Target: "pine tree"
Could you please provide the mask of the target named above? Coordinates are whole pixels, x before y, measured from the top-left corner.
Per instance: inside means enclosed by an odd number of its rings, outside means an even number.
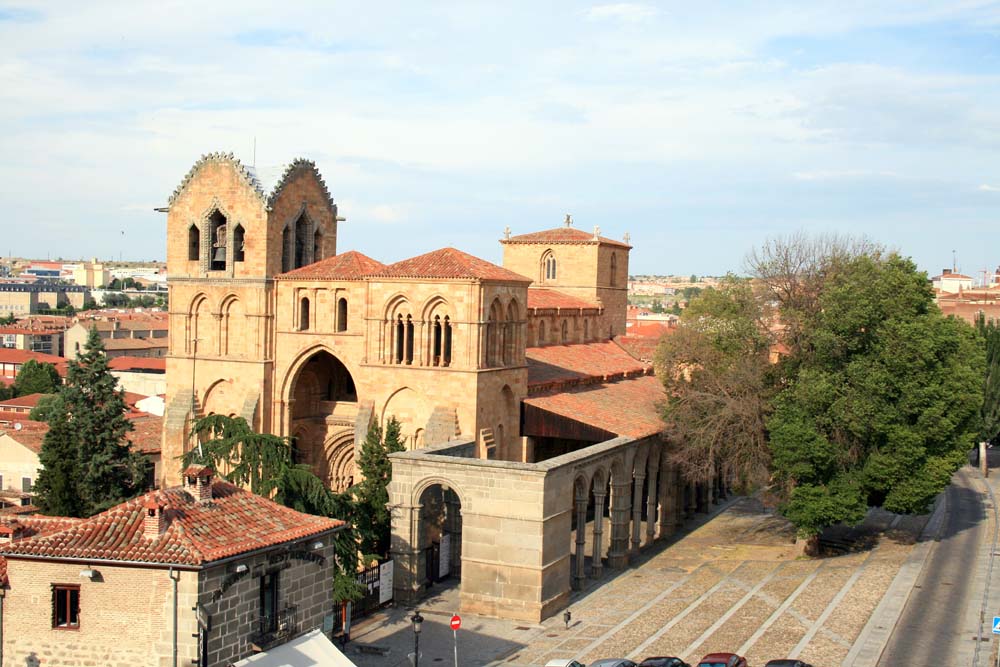
[[[77,463],[77,449],[64,405],[59,401],[54,411],[48,416],[49,430],[45,436],[39,456],[41,467],[34,485],[35,501],[45,515],[80,517],[86,516],[79,488],[81,470]]]
[[[387,486],[391,480],[392,467],[387,454],[404,450],[400,432],[400,423],[393,417],[389,417],[384,434],[378,423],[373,423],[369,429],[358,460],[358,466],[364,479],[352,489],[357,503],[355,524],[362,553],[375,557],[384,557],[389,551],[391,528],[391,515],[389,511]]]
[[[149,463],[142,454],[132,451],[127,435],[134,428],[126,417],[126,406],[123,392],[117,388],[117,379],[111,375],[101,340],[95,329],[91,329],[82,354],[69,363],[67,382],[61,393],[69,421],[69,428],[76,445],[76,461],[80,468],[79,490],[87,516],[100,512],[141,492],[149,469]]]

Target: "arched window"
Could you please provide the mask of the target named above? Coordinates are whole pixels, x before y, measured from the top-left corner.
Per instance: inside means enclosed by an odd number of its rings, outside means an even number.
[[[565,345],[568,341],[568,320],[563,320],[561,324],[561,343]]]
[[[309,299],[304,297],[300,302],[299,325],[299,330],[308,330],[310,327],[310,304]]]
[[[347,330],[348,320],[347,299],[345,298],[338,299],[337,312],[337,321],[336,328],[338,332],[343,332]]]
[[[617,257],[616,253],[612,253],[610,260],[610,286],[617,286]]]
[[[291,231],[289,227],[285,227],[282,233],[282,252],[281,271],[282,273],[290,271],[292,267]]]
[[[220,212],[216,210],[209,218],[209,237],[211,244],[210,269],[214,271],[222,271],[226,269],[227,263],[227,221],[224,215]]]
[[[546,341],[546,328],[544,320],[540,320],[538,326],[538,339],[537,344],[540,346],[544,345]]]
[[[583,321],[583,330],[584,342],[589,341],[589,320],[585,319]]]
[[[243,262],[245,259],[245,232],[243,226],[238,224],[233,231],[233,258],[234,262]]]
[[[322,247],[322,235],[321,231],[317,229],[314,234],[313,249],[313,262],[318,261],[323,258]]]
[[[413,339],[414,327],[411,316],[407,314],[405,329],[405,364],[412,364],[414,344]]]
[[[541,267],[541,282],[551,281],[556,279],[557,269],[556,259],[551,250],[547,250],[542,254]]]
[[[200,260],[200,231],[196,225],[192,224],[189,228],[188,233],[188,261],[196,261]]]
[[[394,327],[394,352],[393,359],[395,363],[402,363],[404,352],[404,346],[405,328],[402,315],[400,313],[397,317]]]
[[[452,353],[452,329],[449,316],[445,316],[443,324],[443,336],[442,365],[446,367],[450,365]]]
[[[309,224],[304,214],[298,218],[295,224],[294,268],[299,268],[308,264],[307,251],[308,231]]]
[[[431,357],[431,365],[436,366],[441,365],[443,335],[441,319],[439,315],[436,315],[432,324]]]

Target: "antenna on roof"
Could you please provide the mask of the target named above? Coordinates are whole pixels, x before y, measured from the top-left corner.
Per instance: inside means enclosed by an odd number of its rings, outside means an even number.
[[[957,271],[956,264],[956,252],[953,248],[952,252],[953,256],[953,262],[952,271],[955,272]]]

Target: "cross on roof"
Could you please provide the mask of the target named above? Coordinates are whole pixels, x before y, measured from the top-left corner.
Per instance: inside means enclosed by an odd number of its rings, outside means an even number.
[[[571,214],[566,213],[568,214],[565,215],[565,219],[564,223],[566,227],[571,227],[573,223]]]

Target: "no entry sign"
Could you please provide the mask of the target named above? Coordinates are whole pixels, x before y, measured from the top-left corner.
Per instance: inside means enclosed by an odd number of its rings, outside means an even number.
[[[461,626],[461,618],[457,615],[453,615],[450,620],[450,626],[452,630],[457,631]]]

